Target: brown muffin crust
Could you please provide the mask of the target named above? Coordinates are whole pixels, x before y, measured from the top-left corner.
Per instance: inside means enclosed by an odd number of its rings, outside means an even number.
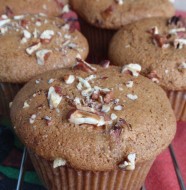
[[[23,87],[14,100],[11,109],[11,117],[15,131],[25,145],[37,154],[48,160],[53,160],[60,158],[66,160],[68,164],[75,168],[83,170],[102,171],[111,170],[118,167],[120,163],[124,161],[129,154],[136,154],[136,163],[141,163],[148,160],[154,159],[162,150],[166,148],[173,138],[176,130],[176,123],[174,115],[166,95],[162,89],[142,76],[134,77],[130,74],[122,73],[120,67],[111,66],[107,69],[96,65],[92,65],[97,71],[92,73],[90,69],[85,72],[85,68],[80,65],[75,67],[76,69],[63,69],[49,72],[35,78]],[[96,118],[102,119],[96,124],[89,124]],[[80,120],[81,116],[86,118],[82,124],[77,124]],[[133,85],[129,85],[129,81],[133,81]],[[84,71],[77,69],[78,68],[84,69]],[[86,93],[90,94],[85,97]],[[51,98],[57,97],[55,100]],[[96,91],[99,87],[101,89]],[[52,89],[54,90],[52,95]],[[110,111],[108,109],[109,105]]]
[[[114,64],[119,65],[125,65],[131,63],[139,63],[142,67],[142,74],[146,76],[161,85],[164,89],[169,90],[186,90],[186,41],[186,20],[178,17],[173,17],[169,19],[167,18],[157,18],[145,19],[132,24],[126,26],[121,29],[113,38],[110,45],[109,50],[109,57]]]
[[[173,6],[172,3],[171,4],[169,0],[152,0],[154,1],[146,0],[136,0],[138,1],[130,0],[123,0],[125,1],[119,0],[70,0],[73,9],[84,19],[89,23],[95,26],[102,28],[112,29],[116,29],[120,28],[125,25],[135,21],[140,20],[144,18],[153,17],[167,16],[168,17],[174,15],[175,11]]]
[[[17,0],[19,1],[11,0],[0,0],[0,15],[3,14],[13,15],[26,14],[28,13],[33,14],[43,13],[52,16],[56,16],[60,14],[62,9],[57,2],[57,0]]]
[[[28,15],[14,16],[12,19],[3,17],[4,19],[0,21],[0,41],[2,45],[0,47],[0,82],[22,83],[26,82],[36,75],[44,72],[50,70],[57,69],[65,67],[69,67],[73,65],[76,57],[81,57],[85,59],[88,53],[88,45],[87,41],[83,35],[79,31],[72,29],[68,23],[61,19],[55,18],[50,18],[42,14],[37,15]]]

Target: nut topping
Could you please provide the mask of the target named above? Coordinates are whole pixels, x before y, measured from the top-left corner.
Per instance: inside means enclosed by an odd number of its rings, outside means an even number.
[[[111,120],[113,121],[117,119],[117,115],[113,113],[111,115]]]
[[[105,103],[110,103],[112,101],[113,97],[114,96],[113,91],[108,91],[110,92],[107,92],[103,99]]]
[[[48,97],[50,109],[52,109],[57,108],[60,103],[62,99],[62,95],[61,97],[56,91],[54,87],[50,87],[48,93]]]
[[[97,69],[93,67],[89,64],[83,60],[79,58],[76,58],[77,62],[77,64],[72,68],[77,69],[82,70],[82,71],[90,73],[93,72],[95,72]]]
[[[65,77],[64,75],[64,80],[66,84],[72,84],[73,83],[75,79],[74,75],[66,75]]]
[[[91,113],[86,111],[78,110],[71,110],[68,115],[68,119],[70,123],[72,123],[76,125],[86,124],[95,125],[99,127],[105,125],[104,117],[102,116],[97,115],[99,114]]]
[[[183,71],[183,69],[186,69],[186,62],[182,62],[178,67],[179,72],[180,71]]]
[[[41,47],[41,43],[39,42],[40,43],[35,43],[31,46],[26,49],[27,54],[32,55],[32,53],[33,53]]]
[[[42,43],[49,43],[54,35],[54,31],[52,30],[46,30],[41,34],[40,38]]]
[[[159,78],[156,71],[150,71],[152,72],[148,74],[147,77],[153,81],[153,82],[158,83],[159,83]]]
[[[129,72],[127,71],[131,72],[134,77],[138,77],[141,70],[141,66],[139,64],[135,64],[131,63],[132,64],[125,65],[122,69],[122,73]]]
[[[11,21],[10,19],[6,19],[4,20],[0,20],[0,27],[4,27],[3,26]]]
[[[102,107],[101,112],[102,112],[106,113],[110,111],[110,105],[106,104],[105,103]]]
[[[30,39],[31,37],[31,33],[27,30],[23,30],[23,34],[26,39]]]
[[[56,168],[61,166],[65,166],[67,162],[67,161],[61,158],[58,158],[54,160],[53,164],[53,168]]]
[[[25,101],[23,107],[23,109],[30,107],[28,103],[26,102],[28,101]]]
[[[48,84],[50,84],[54,82],[56,80],[52,78],[48,80]]]
[[[62,14],[67,13],[70,11],[69,6],[67,3],[66,5],[64,5],[61,12]]]
[[[114,107],[114,110],[119,111],[120,111],[124,108],[122,107],[124,106],[118,105]]]
[[[135,165],[136,155],[135,153],[132,153],[128,155],[126,161],[124,161],[121,165],[120,163],[119,168],[127,170],[131,171],[129,170],[134,170],[135,169]]]
[[[153,35],[152,38],[154,44],[159,47],[164,48],[168,48],[170,44],[169,43],[167,37],[168,36],[163,35],[155,34],[157,35]]]
[[[183,38],[179,39],[175,39],[174,42],[174,47],[177,49],[182,49],[185,44],[186,46],[186,39],[181,39]]]
[[[32,114],[29,120],[29,123],[32,124],[34,123],[37,116],[35,115],[37,114],[33,114],[33,116]]]
[[[52,52],[51,50],[43,49],[41,50],[40,50],[36,52],[37,62],[39,65],[44,65],[47,60]]]
[[[108,60],[103,60],[105,61],[101,61],[100,64],[102,67],[107,69],[107,67],[108,69],[110,65],[110,61]]]
[[[129,125],[124,119],[120,118],[112,127],[110,131],[110,134],[113,135],[117,138],[120,136],[122,129],[123,128],[126,126],[128,127]]]
[[[125,0],[115,0],[116,3],[120,5],[123,5],[124,1]]]
[[[129,100],[134,100],[138,99],[138,96],[136,95],[131,94],[127,94],[127,98],[131,99]]]
[[[181,23],[181,16],[175,16],[171,17],[168,21],[168,25],[172,25],[179,26]]]
[[[14,13],[13,12],[11,8],[7,6],[6,5],[5,13],[8,17],[12,17]]]
[[[12,18],[15,20],[20,20],[24,18],[26,16],[22,15],[17,15]]]
[[[132,88],[134,84],[134,82],[130,80],[131,81],[127,81],[126,84],[126,85],[128,88]]]

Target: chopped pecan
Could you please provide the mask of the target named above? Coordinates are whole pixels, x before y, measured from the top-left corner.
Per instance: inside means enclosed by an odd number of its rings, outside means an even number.
[[[114,95],[113,91],[109,91],[111,92],[107,92],[104,97],[103,99],[105,103],[110,103],[112,100],[114,96]]]
[[[133,63],[129,63],[131,64],[125,65],[123,66],[121,74],[122,73],[126,73],[131,74],[135,77],[138,77],[140,72],[141,72],[141,68],[142,70],[141,65]]]
[[[26,48],[26,50],[27,54],[32,55],[32,53],[33,53],[41,47],[41,43],[39,42],[40,43],[35,42],[37,43],[33,43],[30,47]]]
[[[72,123],[76,125],[87,124],[94,125],[99,127],[105,125],[104,117],[103,116],[99,116],[99,115],[95,113],[91,113],[86,111],[74,109],[70,111],[67,115],[67,119],[68,119],[70,123]]]
[[[77,62],[77,64],[72,68],[76,69],[81,70],[85,72],[92,73],[90,72],[95,72],[97,69],[91,66],[90,64],[79,58],[76,58]]]
[[[154,70],[152,71],[146,76],[154,82],[159,83],[159,79],[160,79],[158,76],[156,71]]]
[[[162,48],[164,48],[168,47],[168,41],[167,36],[156,34],[157,35],[153,35],[152,37],[154,44]]]
[[[5,10],[5,14],[9,17],[13,17],[14,14],[12,10],[9,6],[6,6]]]
[[[58,89],[55,87],[50,87],[48,93],[48,98],[50,109],[57,108],[60,103],[62,99],[62,96],[58,93]]]
[[[54,86],[55,92],[61,96],[63,95],[62,92],[62,88],[59,86]]]
[[[52,52],[51,50],[43,49],[41,50],[40,50],[36,52],[37,62],[39,65],[44,65],[46,61],[47,61],[49,57]]]
[[[157,27],[154,27],[149,30],[147,30],[147,33],[149,33],[153,35],[159,34],[159,31]]]
[[[24,28],[26,28],[29,23],[29,21],[24,19],[23,18],[20,22],[20,25]]]
[[[181,16],[175,16],[171,17],[168,21],[168,25],[174,25],[178,27],[182,27],[183,25],[183,21],[182,23],[183,20]]]
[[[105,61],[101,61],[100,64],[103,68],[109,68],[110,62],[109,60],[103,60]]]
[[[44,44],[50,43],[51,40],[54,35],[55,34],[53,30],[47,30],[43,31],[43,32],[40,37],[41,43],[46,43]]]
[[[91,99],[94,100],[98,100],[100,95],[100,92],[98,91],[94,91],[91,96]]]
[[[72,84],[73,83],[75,79],[74,75],[65,75],[64,78],[65,83],[68,84]]]
[[[119,163],[119,168],[126,170],[134,170],[135,169],[135,165],[136,155],[135,153],[132,153],[128,155],[127,157],[124,161],[124,163],[123,161],[120,165]]]
[[[65,166],[67,163],[67,161],[61,158],[56,158],[53,162],[53,168],[56,168],[61,166]]]

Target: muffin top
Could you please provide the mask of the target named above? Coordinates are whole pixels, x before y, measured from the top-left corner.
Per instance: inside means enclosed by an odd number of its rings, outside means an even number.
[[[0,0],[0,14],[5,14],[9,16],[22,14],[26,14],[28,13],[33,14],[42,13],[54,16],[59,15],[61,12],[61,8],[57,2],[58,1],[52,0],[21,0],[17,1],[13,0]]]
[[[70,27],[70,24],[62,19],[54,18],[50,18],[43,14],[33,15],[20,15],[9,18],[3,14],[0,23],[0,43],[2,44],[0,47],[0,82],[22,83],[27,81],[38,74],[42,73],[46,71],[65,67],[69,67],[73,65],[76,57],[86,58],[88,51],[88,46],[87,41],[82,34],[78,31]]]
[[[175,16],[169,19],[165,18],[157,18],[145,19],[132,24],[128,25],[120,30],[113,38],[110,45],[109,52],[109,56],[112,62],[118,65],[123,65],[131,63],[139,63],[142,67],[142,74],[146,76],[159,84],[164,88],[168,90],[186,90],[186,20],[180,17]]]
[[[165,149],[174,137],[176,124],[174,115],[169,102],[163,90],[146,78],[138,75],[138,70],[126,68],[121,71],[120,67],[104,65],[104,67],[94,65],[90,65],[79,59],[73,69],[68,68],[49,72],[34,79],[24,86],[18,94],[12,104],[11,111],[11,117],[15,131],[25,145],[34,152],[46,159],[56,162],[60,160],[77,169],[99,171],[105,171],[120,168],[131,170],[135,168],[135,163],[139,163],[153,159],[164,149]]]
[[[70,0],[70,2],[74,10],[84,19],[89,23],[100,28],[113,29],[118,29],[127,24],[144,18],[151,17],[167,16],[168,17],[173,15],[175,11],[172,3],[168,0],[152,0],[154,1],[146,0],[135,0],[137,1],[131,0]]]

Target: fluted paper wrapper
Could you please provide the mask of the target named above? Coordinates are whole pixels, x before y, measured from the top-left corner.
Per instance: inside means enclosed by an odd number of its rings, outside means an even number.
[[[79,18],[80,26],[81,27],[81,31],[88,41],[91,54],[89,54],[88,59],[90,61],[94,60],[94,63],[98,63],[103,60],[108,59],[108,49],[111,39],[116,32],[116,30],[111,30],[98,28],[93,26],[89,24],[85,21],[83,19]]]
[[[171,103],[173,109],[175,113],[177,121],[186,121],[186,91],[167,91],[167,95]]]
[[[0,115],[1,115],[9,117],[9,112],[10,108],[9,107],[9,103],[12,102],[15,96],[20,89],[21,89],[22,85],[18,84],[4,83],[0,83]]]
[[[36,155],[29,151],[30,157],[35,168],[37,173],[44,183],[44,184],[48,190],[84,190],[82,189],[89,190],[140,190],[143,184],[153,162],[153,160],[137,165],[135,170],[133,171],[114,170],[109,172],[100,172],[82,171],[78,171],[74,169],[67,166],[62,166],[54,169],[51,161],[47,161],[44,159]]]

